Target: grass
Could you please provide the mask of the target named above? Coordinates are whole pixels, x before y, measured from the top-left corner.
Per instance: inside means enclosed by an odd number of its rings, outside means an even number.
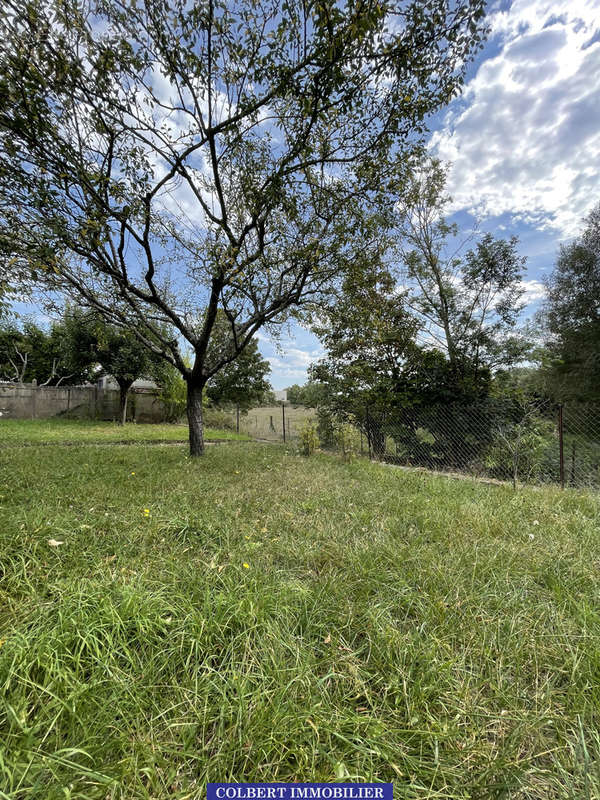
[[[186,442],[188,438],[188,425],[172,424],[143,424],[127,423],[124,427],[109,421],[93,422],[86,420],[52,418],[27,420],[4,419],[0,421],[0,447],[4,445],[61,444],[77,444],[128,443],[161,441],[166,442]],[[247,440],[247,435],[225,430],[218,430],[211,428],[205,428],[204,434],[206,440]]]
[[[240,416],[240,429],[254,438],[281,442],[283,435],[283,414],[281,405],[251,408],[247,413]],[[304,423],[308,420],[313,420],[316,415],[315,409],[285,404],[286,433],[292,439],[297,437]]]
[[[600,797],[600,585],[599,498],[590,494],[487,486],[320,455],[306,459],[280,446],[231,443],[191,463],[184,447],[26,447],[0,451],[0,799],[180,800],[203,797],[207,780],[393,780],[396,798],[587,800]]]

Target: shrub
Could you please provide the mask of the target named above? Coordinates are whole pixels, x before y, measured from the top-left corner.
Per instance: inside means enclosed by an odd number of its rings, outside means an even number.
[[[231,413],[215,407],[208,406],[203,409],[203,418],[205,426],[221,430],[235,430],[236,426],[234,418]]]
[[[312,420],[307,419],[303,424],[300,430],[300,436],[301,448],[304,455],[309,456],[318,448],[320,444],[316,426]]]
[[[353,426],[347,423],[343,423],[336,429],[335,436],[338,447],[345,461],[351,460],[358,450],[360,446],[360,434]]]
[[[165,421],[169,423],[176,423],[182,420],[186,413],[187,397],[187,386],[185,381],[181,375],[174,370],[166,370],[160,381],[161,385],[160,390],[157,396],[159,401],[162,402],[164,409]]]

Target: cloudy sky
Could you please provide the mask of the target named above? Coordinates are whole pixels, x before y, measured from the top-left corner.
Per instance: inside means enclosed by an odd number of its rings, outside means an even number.
[[[526,313],[534,311],[542,295],[541,277],[552,268],[559,244],[578,233],[582,218],[600,199],[600,0],[499,0],[489,4],[491,34],[483,51],[469,70],[463,95],[449,106],[432,124],[431,150],[451,165],[448,188],[452,195],[455,220],[467,228],[478,222],[480,229],[503,237],[519,236],[521,253],[527,257],[526,298],[530,304]],[[265,335],[261,336],[261,349],[272,365],[271,383],[277,389],[306,381],[306,367],[321,354],[319,342],[305,330],[294,329],[279,351]]]

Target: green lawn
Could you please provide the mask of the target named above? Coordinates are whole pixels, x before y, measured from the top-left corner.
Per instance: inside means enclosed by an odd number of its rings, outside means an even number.
[[[207,780],[393,780],[398,798],[589,800],[600,797],[600,502],[597,496],[551,490],[513,490],[392,469],[362,460],[347,464],[331,456],[302,457],[280,446],[231,443],[192,463],[184,447],[96,446],[5,448],[0,454],[0,796],[12,800],[94,799],[155,800],[202,798]]]
[[[188,425],[168,424],[142,424],[128,423],[123,427],[113,422],[66,419],[41,419],[27,420],[1,419],[0,424],[0,445],[34,444],[53,443],[59,444],[88,443],[118,443],[164,441],[186,442],[188,438]],[[205,428],[205,440],[244,440],[248,438],[245,434],[236,434],[235,432]]]

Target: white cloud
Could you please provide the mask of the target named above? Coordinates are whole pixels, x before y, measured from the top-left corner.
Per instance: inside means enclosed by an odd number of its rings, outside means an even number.
[[[564,236],[573,235],[580,226],[581,219],[600,196],[600,79],[600,39],[600,0],[514,0],[510,10],[491,14],[491,46],[500,47],[500,53],[482,62],[474,78],[466,85],[463,97],[452,104],[445,118],[443,128],[432,135],[431,148],[441,158],[452,163],[448,188],[454,199],[454,210],[465,209],[483,218],[512,214],[515,220],[535,225],[539,228],[555,228]]]
[[[521,287],[523,291],[522,301],[528,306],[542,299],[546,296],[546,291],[543,283],[534,279],[526,280],[521,282]]]

